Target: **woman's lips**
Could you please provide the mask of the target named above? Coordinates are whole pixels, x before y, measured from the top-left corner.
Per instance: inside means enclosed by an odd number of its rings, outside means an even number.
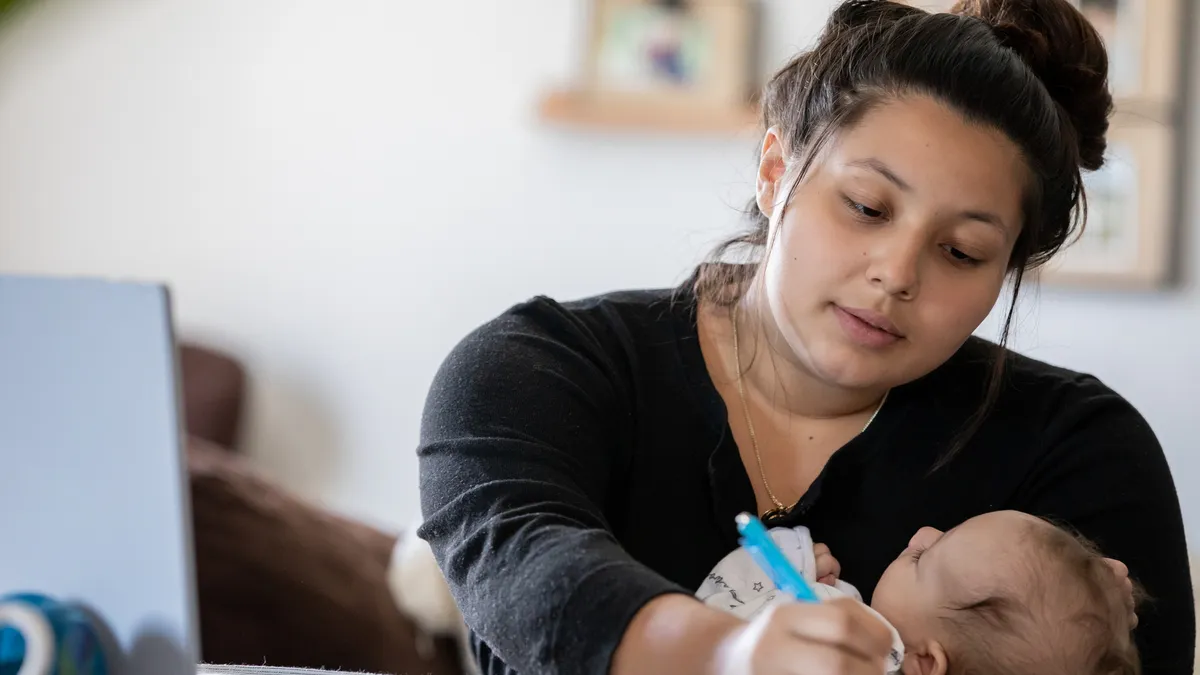
[[[894,344],[905,337],[899,330],[886,316],[870,310],[854,308],[844,308],[836,304],[832,307],[840,325],[847,336],[853,342],[865,347],[876,349],[883,348]]]

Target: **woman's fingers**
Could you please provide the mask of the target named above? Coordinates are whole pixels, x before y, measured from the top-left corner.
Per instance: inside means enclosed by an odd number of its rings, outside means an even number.
[[[886,658],[891,648],[891,634],[887,626],[860,603],[849,598],[821,604],[788,602],[771,606],[719,643],[716,650],[715,672],[725,675],[879,675],[884,672]]]
[[[806,641],[834,647],[864,662],[881,665],[891,649],[892,637],[888,628],[858,602],[847,598],[820,604],[789,603],[778,608],[780,626],[789,633]]]
[[[786,673],[794,675],[880,675],[886,671],[885,659],[881,657],[865,658],[830,645],[786,643],[770,653],[766,669],[770,673]]]

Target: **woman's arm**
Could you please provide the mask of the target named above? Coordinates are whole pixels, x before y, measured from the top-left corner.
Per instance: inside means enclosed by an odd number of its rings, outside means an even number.
[[[1136,636],[1146,675],[1193,675],[1195,616],[1187,546],[1176,488],[1162,450],[1150,426],[1129,403],[1111,391],[1097,387],[1086,400],[1057,417],[1045,434],[1050,449],[1021,492],[1018,509],[1065,522],[1096,543],[1105,554],[1127,564],[1131,575],[1146,591],[1151,600],[1138,609],[1139,621]]]
[[[592,329],[551,302],[533,302],[515,309],[473,332],[456,347],[439,370],[427,399],[419,451],[422,509],[426,520],[418,533],[430,543],[471,630],[506,664],[521,673],[607,673],[613,654],[635,614],[650,600],[668,593],[689,593],[631,558],[612,535],[604,514],[621,461],[621,436],[630,418],[628,394],[621,390],[619,368]]]
[[[532,303],[516,309],[471,334],[452,351],[437,375],[427,403],[419,449],[422,507],[426,519],[418,534],[429,541],[470,628],[505,665],[521,673],[752,675],[878,675],[891,646],[890,631],[857,602],[785,603],[747,623],[698,602],[693,595],[630,557],[611,534],[604,513],[608,500],[619,500],[620,475],[628,461],[623,440],[631,418],[631,394],[623,390],[622,366],[592,329],[551,302]]]
[[[658,675],[662,673],[689,673],[697,675],[716,675],[720,672],[715,662],[713,646],[725,641],[745,623],[733,615],[716,611],[692,598],[679,595],[665,595],[651,601],[636,614],[619,646],[613,659],[611,675]]]

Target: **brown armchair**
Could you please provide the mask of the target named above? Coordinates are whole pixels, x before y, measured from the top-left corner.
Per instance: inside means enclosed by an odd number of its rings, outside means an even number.
[[[236,450],[244,402],[246,379],[244,369],[240,363],[229,355],[196,344],[182,343],[179,348],[179,364],[182,384],[185,425],[188,434],[229,450]]]
[[[429,673],[439,675],[462,675],[456,644],[446,637],[434,641],[435,650],[426,659],[418,649],[418,628],[396,606],[387,584],[387,568],[398,536],[326,512],[290,494],[254,473],[243,458],[234,455],[245,387],[244,369],[230,356],[187,343],[180,348],[183,398],[189,436],[188,448],[203,661],[215,663],[334,669],[378,673]]]

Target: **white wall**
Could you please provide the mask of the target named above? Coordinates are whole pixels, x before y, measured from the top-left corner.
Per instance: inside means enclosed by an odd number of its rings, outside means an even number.
[[[424,392],[441,357],[469,328],[536,292],[571,298],[622,287],[674,284],[717,237],[732,227],[749,190],[753,137],[724,140],[588,134],[542,128],[532,114],[539,91],[574,71],[584,2],[556,0],[425,2],[369,0],[44,0],[43,6],[5,32],[0,49],[0,270],[94,274],[166,280],[174,287],[183,335],[228,348],[246,360],[253,378],[247,445],[271,476],[342,511],[396,526],[417,513],[414,448]],[[1166,296],[1042,295],[1027,318],[1020,343],[1040,356],[1101,374],[1144,409],[1167,448],[1182,486],[1200,479],[1200,460],[1191,456],[1189,402],[1200,399],[1200,367],[1187,345],[1200,326],[1200,293],[1192,288]],[[832,0],[769,0],[764,59],[774,65],[811,39]],[[1192,526],[1200,528],[1200,494],[1184,495]]]

